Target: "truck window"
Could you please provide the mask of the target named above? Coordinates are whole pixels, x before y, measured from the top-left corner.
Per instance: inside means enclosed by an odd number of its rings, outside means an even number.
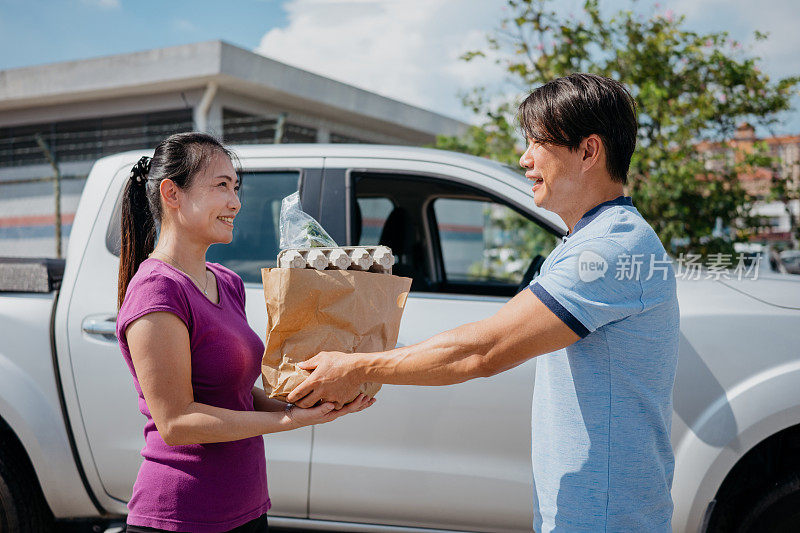
[[[354,228],[354,238],[358,245],[378,245],[380,240],[381,234],[387,219],[390,214],[394,209],[395,205],[391,199],[384,197],[361,197],[357,199],[356,228]]]
[[[436,198],[433,202],[433,211],[441,252],[441,259],[445,277],[444,288],[447,292],[486,293],[487,286],[494,286],[501,293],[516,289],[534,258],[538,255],[545,257],[551,252],[556,243],[554,236],[533,221],[507,206],[499,203],[463,198]]]
[[[269,172],[244,172],[240,173],[241,185],[241,209],[235,220],[234,237],[230,244],[215,244],[210,247],[206,256],[207,261],[220,263],[234,271],[246,282],[262,283],[260,268],[276,266],[277,255],[279,251],[279,219],[281,200],[286,196],[298,190],[300,173],[296,170]],[[120,208],[121,193],[106,237],[107,247],[112,254],[119,256]]]
[[[279,250],[279,217],[282,198],[298,190],[299,171],[283,171],[281,172],[258,172],[241,174],[241,189],[242,207],[236,218],[233,239],[229,244],[215,244],[210,247],[206,255],[207,261],[220,263],[237,273],[244,282],[262,283],[261,268],[277,267],[277,257]]]

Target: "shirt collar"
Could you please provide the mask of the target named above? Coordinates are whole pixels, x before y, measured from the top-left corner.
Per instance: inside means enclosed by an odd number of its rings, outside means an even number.
[[[581,219],[576,223],[572,231],[564,236],[564,240],[569,237],[575,234],[575,232],[585,226],[597,217],[602,212],[614,206],[623,205],[633,206],[632,197],[621,195],[613,199],[603,202],[597,205],[585,213]]]

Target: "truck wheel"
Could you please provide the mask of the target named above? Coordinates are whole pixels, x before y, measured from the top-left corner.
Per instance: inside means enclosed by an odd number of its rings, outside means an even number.
[[[0,431],[0,532],[39,533],[52,532],[54,527],[54,518],[45,501],[34,472],[27,458],[15,438],[6,432]]]
[[[749,511],[746,511],[742,520],[740,531],[745,532],[768,532],[773,533],[796,532],[800,531],[800,475],[794,473],[771,485],[768,489],[763,492]]]
[[[709,524],[708,533],[792,533],[800,531],[800,474],[793,473],[778,481],[749,491],[749,496],[742,496],[719,503]]]

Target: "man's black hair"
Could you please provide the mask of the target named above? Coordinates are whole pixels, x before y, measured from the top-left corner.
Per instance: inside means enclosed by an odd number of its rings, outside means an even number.
[[[635,101],[625,86],[614,80],[593,74],[578,73],[555,79],[534,90],[519,106],[518,115],[522,129],[527,138],[540,142],[565,146],[574,151],[578,149],[582,140],[592,134],[597,134],[601,139],[605,148],[608,172],[613,180],[625,184],[632,154],[636,145],[637,125]]]

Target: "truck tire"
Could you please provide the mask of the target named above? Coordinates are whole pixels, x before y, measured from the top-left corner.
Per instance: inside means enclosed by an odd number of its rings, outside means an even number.
[[[792,533],[800,531],[800,474],[793,472],[780,480],[750,491],[747,496],[725,502],[717,506],[707,532],[712,533]]]
[[[0,532],[18,533],[41,533],[52,532],[54,528],[54,518],[44,499],[38,481],[27,457],[17,441],[12,435],[5,431],[0,431]]]
[[[753,532],[768,532],[773,533],[796,532],[800,531],[800,474],[792,473],[770,486],[768,490],[764,491],[749,511],[745,512],[742,521],[740,531]]]

